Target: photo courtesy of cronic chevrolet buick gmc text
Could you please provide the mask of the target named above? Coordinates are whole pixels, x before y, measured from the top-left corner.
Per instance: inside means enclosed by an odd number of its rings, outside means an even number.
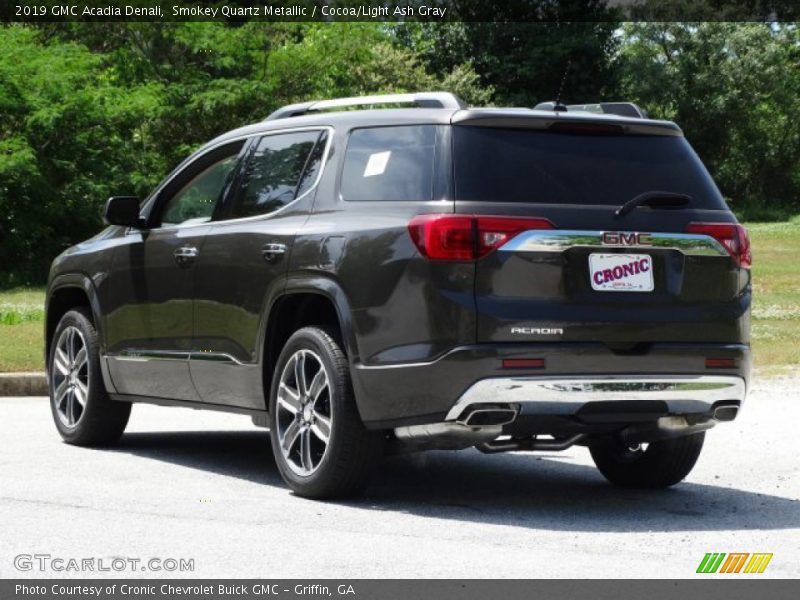
[[[634,103],[565,106],[548,102],[533,109],[468,108],[453,95],[438,92],[319,101],[282,107],[263,122],[223,134],[187,158],[142,202],[131,196],[111,197],[106,206],[107,230],[59,255],[50,272],[45,335],[52,411],[59,433],[69,444],[96,445],[117,441],[125,429],[132,403],[142,402],[239,412],[268,427],[277,465],[288,486],[303,497],[334,497],[356,492],[385,453],[476,447],[484,452],[559,450],[582,444],[607,480],[622,486],[665,487],[681,481],[696,464],[707,428],[735,418],[745,398],[751,367],[749,344],[751,292],[749,239],[675,123],[648,119]]]

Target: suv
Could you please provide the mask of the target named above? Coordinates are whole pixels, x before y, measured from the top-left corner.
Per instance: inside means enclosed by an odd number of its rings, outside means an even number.
[[[286,106],[263,121],[219,136],[186,159],[145,199],[115,196],[106,205],[107,230],[65,251],[52,264],[47,295],[46,344],[52,411],[57,428],[66,442],[82,445],[111,443],[123,434],[133,402],[143,402],[244,413],[269,430],[278,467],[286,483],[300,496],[331,497],[355,492],[384,453],[476,447],[484,452],[559,450],[585,445],[605,478],[622,486],[665,487],[681,481],[695,465],[709,427],[734,419],[744,399],[751,367],[749,344],[751,289],[749,240],[676,124],[647,118],[634,104],[540,105],[533,109],[471,109],[449,93],[421,93],[333,100]]]

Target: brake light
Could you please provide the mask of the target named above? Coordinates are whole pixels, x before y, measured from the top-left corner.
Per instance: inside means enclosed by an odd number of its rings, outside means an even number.
[[[471,261],[481,258],[498,248],[523,231],[535,229],[553,229],[554,225],[549,220],[542,218],[522,218],[473,215],[430,214],[415,216],[409,223],[408,227],[411,238],[422,255],[431,260]]]
[[[720,223],[696,223],[698,222],[687,225],[686,232],[707,235],[717,240],[728,252],[734,259],[736,264],[744,268],[750,268],[752,261],[751,247],[748,233],[745,227],[740,224]]]

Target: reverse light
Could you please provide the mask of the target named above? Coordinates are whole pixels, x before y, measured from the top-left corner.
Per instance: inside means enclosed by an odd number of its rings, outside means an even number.
[[[687,233],[693,233],[707,235],[712,237],[718,241],[727,251],[738,265],[744,268],[750,268],[752,263],[751,247],[748,233],[745,227],[740,224],[722,223],[705,223],[695,222],[688,225],[686,229]]]
[[[476,260],[485,256],[506,243],[521,232],[534,229],[554,229],[553,223],[543,218],[523,218],[474,215],[429,214],[415,216],[409,223],[408,227],[411,238],[422,255],[431,260],[469,261]]]

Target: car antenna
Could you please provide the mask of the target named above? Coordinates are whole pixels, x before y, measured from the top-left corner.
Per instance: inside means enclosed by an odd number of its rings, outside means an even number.
[[[561,97],[563,92],[563,88],[568,75],[571,64],[571,59],[568,59],[558,90],[556,98],[554,103],[553,110],[555,112],[567,112],[567,106],[561,103]]]

